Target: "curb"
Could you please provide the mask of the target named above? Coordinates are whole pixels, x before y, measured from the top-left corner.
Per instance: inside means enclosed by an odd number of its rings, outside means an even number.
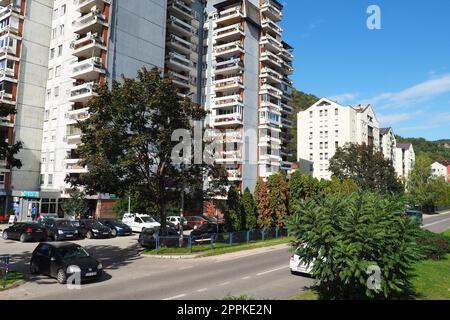
[[[144,257],[149,258],[172,260],[182,260],[195,259],[199,257],[198,255],[181,255],[177,256],[167,255],[159,255],[143,254],[139,254]]]
[[[24,280],[19,280],[15,282],[4,287],[5,288],[1,287],[0,288],[0,292],[3,291],[4,291],[15,288],[26,283],[26,281]]]

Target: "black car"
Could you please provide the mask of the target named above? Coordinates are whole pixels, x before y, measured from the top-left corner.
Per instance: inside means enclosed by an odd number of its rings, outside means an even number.
[[[156,240],[159,236],[160,232],[159,228],[151,229],[149,228],[140,233],[138,240],[138,243],[143,247],[147,248],[152,249],[156,247]],[[169,246],[169,247],[179,245],[179,234],[175,227],[166,227],[166,235],[160,238],[160,245]]]
[[[46,227],[48,237],[55,241],[66,240],[70,239],[70,240],[79,238],[79,233],[77,228],[73,224],[70,220],[62,219],[48,219],[44,224],[45,229]]]
[[[96,238],[108,238],[112,236],[111,230],[109,227],[105,226],[96,220],[87,219],[85,220],[79,220],[71,222],[77,227],[77,228],[80,235],[89,239]]]
[[[103,272],[103,266],[95,258],[91,257],[84,248],[76,244],[68,242],[58,242],[54,243],[40,243],[33,252],[30,263],[30,270],[31,274],[42,274],[56,278],[59,283],[64,284],[69,280],[70,283],[73,278],[82,282],[92,280],[99,280]],[[77,273],[80,277],[78,279],[77,279]]]
[[[114,219],[99,219],[98,221],[105,226],[109,227],[111,230],[111,234],[113,237],[120,236],[128,236],[132,234],[132,230],[129,226],[118,221]]]
[[[223,234],[224,232],[224,225],[222,224],[208,223],[198,227],[198,228],[192,231],[191,234],[192,239],[202,239],[206,238],[217,237],[218,234]]]
[[[2,236],[5,240],[9,239],[20,240],[21,242],[34,241],[47,241],[47,232],[44,226],[37,223],[25,222],[19,222],[4,230]]]

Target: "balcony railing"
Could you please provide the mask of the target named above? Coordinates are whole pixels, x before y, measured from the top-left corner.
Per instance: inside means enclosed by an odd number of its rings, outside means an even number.
[[[106,18],[101,12],[97,11],[92,11],[80,17],[74,21],[73,22],[73,31],[77,33],[77,32],[82,33],[86,32],[89,27],[97,25],[102,26],[106,25],[108,24]]]

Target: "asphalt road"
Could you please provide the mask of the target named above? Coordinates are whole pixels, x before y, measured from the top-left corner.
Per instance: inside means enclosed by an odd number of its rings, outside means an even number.
[[[83,240],[79,241],[89,252],[101,261],[104,266],[106,274],[100,282],[82,285],[80,289],[69,289],[65,286],[57,284],[56,280],[43,276],[30,276],[26,283],[14,289],[0,292],[0,300],[7,299],[122,299],[133,300],[140,299],[163,300],[221,299],[228,295],[240,295],[244,294],[261,299],[288,299],[310,286],[314,280],[304,277],[291,275],[288,267],[290,254],[286,245],[235,253],[221,256],[197,259],[172,260],[140,256],[136,235],[130,237],[100,240]],[[0,255],[9,254],[12,259],[11,269],[27,273],[30,255],[36,245],[35,243],[22,243],[0,239]],[[424,227],[435,232],[441,232],[450,229],[450,214],[435,216],[425,216]]]

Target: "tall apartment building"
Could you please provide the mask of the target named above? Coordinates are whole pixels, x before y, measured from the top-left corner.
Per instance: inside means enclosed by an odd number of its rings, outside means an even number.
[[[403,178],[408,179],[410,173],[414,165],[415,161],[415,152],[412,143],[397,143],[396,150],[396,163],[395,168],[398,176]]]
[[[383,153],[386,159],[391,160],[395,169],[396,166],[396,151],[397,143],[393,128],[381,128],[380,131],[380,149]]]
[[[235,0],[219,1],[208,1],[206,6],[205,37],[205,53],[204,64],[206,84],[202,99],[210,115],[207,121],[209,126],[221,131],[219,140],[223,142],[223,152],[216,161],[226,166],[230,180],[235,182],[241,190],[248,188],[253,191],[258,177],[266,177],[283,169],[289,170],[291,166],[287,161],[285,146],[288,129],[292,124],[287,117],[293,112],[289,104],[292,92],[292,83],[288,76],[292,73],[292,48],[282,40],[282,29],[278,24],[282,18],[283,5],[274,0]]]
[[[180,94],[204,105],[210,113],[206,123],[216,129],[232,131],[224,140],[229,146],[217,162],[227,166],[229,178],[243,188],[248,187],[253,190],[258,176],[267,177],[274,172],[291,169],[285,147],[290,123],[292,83],[288,76],[292,73],[292,48],[281,39],[282,31],[278,24],[282,17],[282,5],[274,0],[143,0],[137,1],[115,0],[0,0],[0,43],[3,60],[0,65],[1,103],[17,104],[18,113],[2,120],[0,133],[12,143],[19,140],[25,143],[20,155],[24,163],[23,168],[10,170],[8,164],[0,162],[0,195],[6,207],[13,208],[20,219],[26,219],[35,207],[40,214],[58,214],[60,199],[70,197],[71,187],[66,178],[75,178],[89,170],[79,164],[80,157],[76,150],[81,141],[81,133],[75,124],[89,117],[86,105],[89,99],[95,95],[93,91],[95,84],[118,79],[123,75],[133,78],[142,66],[160,68],[162,73],[172,79]],[[92,197],[92,210],[98,212],[108,211],[112,201],[109,194]]]
[[[20,169],[12,168],[4,159],[0,159],[0,210],[4,212],[8,208],[14,208],[27,214],[31,212],[35,199],[39,199],[39,186],[40,164],[45,94],[46,90],[48,56],[50,41],[51,19],[54,0],[0,0],[0,108],[11,106],[15,107],[16,113],[4,118],[0,119],[0,139],[6,140],[10,145],[19,141],[23,141],[23,148],[17,157],[21,160],[23,165]]]
[[[380,146],[380,133],[379,124],[372,107],[369,105],[359,105],[355,107],[345,106],[326,98],[323,98],[306,110],[298,113],[298,154],[299,168],[302,173],[314,176],[319,179],[331,180],[331,173],[329,170],[329,161],[334,155],[338,147],[341,147],[348,143],[366,144],[378,149]]]

